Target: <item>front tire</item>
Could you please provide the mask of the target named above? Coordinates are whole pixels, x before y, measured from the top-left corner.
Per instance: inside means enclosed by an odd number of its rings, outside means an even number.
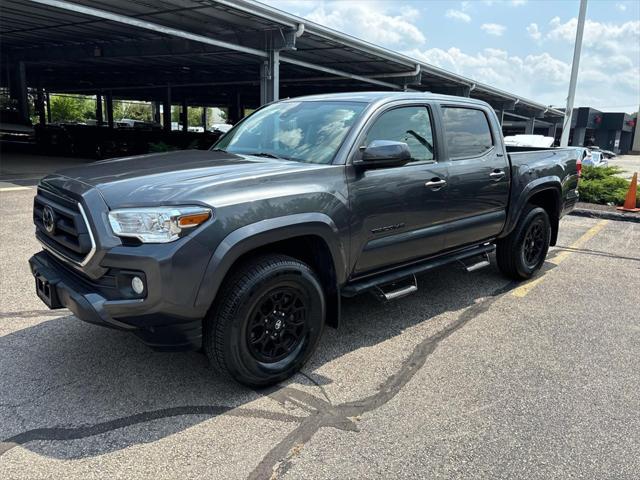
[[[224,374],[247,386],[258,388],[277,383],[289,377],[301,368],[315,350],[321,336],[325,319],[325,297],[320,281],[309,266],[293,258],[282,255],[263,255],[249,260],[241,264],[224,283],[218,294],[218,299],[210,315],[205,319],[203,344],[205,353],[214,367]]]
[[[543,265],[548,251],[551,235],[551,227],[548,213],[542,208],[530,204],[525,210],[514,230],[506,237],[497,242],[496,256],[499,269],[508,277],[517,280],[523,280],[531,278]]]

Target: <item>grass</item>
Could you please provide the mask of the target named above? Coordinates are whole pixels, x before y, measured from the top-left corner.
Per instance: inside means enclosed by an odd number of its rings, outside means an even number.
[[[594,167],[584,166],[582,170],[582,175],[579,185],[580,200],[584,202],[609,205],[623,205],[630,183],[629,181],[615,175],[621,172],[620,168],[612,166],[606,167]]]

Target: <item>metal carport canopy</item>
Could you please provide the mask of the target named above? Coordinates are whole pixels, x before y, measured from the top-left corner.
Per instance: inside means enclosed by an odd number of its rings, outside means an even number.
[[[102,2],[90,0],[65,1],[57,0],[13,0],[4,2],[3,11],[16,7],[16,21],[22,20],[23,28],[2,27],[2,39],[11,55],[42,65],[43,70],[65,67],[65,57],[71,63],[74,59],[72,52],[83,45],[130,46],[133,40],[150,43],[152,39],[175,38],[217,49],[213,51],[196,52],[188,58],[196,68],[201,64],[245,66],[262,62],[270,56],[270,50],[265,48],[264,33],[270,31],[294,36],[294,49],[281,49],[278,60],[291,66],[291,77],[281,80],[303,91],[302,85],[324,85],[337,77],[356,83],[345,83],[343,88],[364,83],[391,89],[407,88],[445,93],[469,95],[489,101],[498,109],[516,111],[525,115],[561,117],[563,113],[537,103],[341,33],[252,0],[164,0],[151,3],[137,0]],[[103,68],[136,66],[135,54],[127,56],[83,58],[87,72],[97,64]],[[51,9],[29,15],[26,4],[40,4],[69,14],[74,18],[56,17]],[[186,59],[189,53],[187,49],[181,56],[168,54],[160,60],[153,60],[161,65]],[[302,69],[310,69],[326,75],[318,77],[305,78]],[[232,84],[232,80],[222,77],[217,84]],[[239,84],[250,82],[252,77],[237,78]],[[137,88],[152,86],[153,82],[142,82]],[[110,86],[96,81],[95,85],[103,89]],[[65,49],[56,56],[55,49]],[[39,30],[46,35],[38,37]],[[67,90],[74,90],[69,84]]]

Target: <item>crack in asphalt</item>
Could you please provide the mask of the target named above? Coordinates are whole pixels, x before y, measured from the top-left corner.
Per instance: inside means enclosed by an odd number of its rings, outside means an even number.
[[[290,469],[294,459],[302,449],[321,428],[334,428],[345,431],[358,432],[359,428],[353,419],[377,409],[392,400],[422,367],[441,342],[488,309],[500,296],[514,288],[518,282],[509,282],[462,312],[457,319],[435,334],[422,340],[403,362],[399,370],[387,378],[379,387],[377,392],[361,399],[333,405],[324,388],[308,374],[299,372],[318,387],[325,399],[291,387],[273,387],[267,396],[283,405],[288,401],[309,414],[305,417],[256,409],[208,405],[175,407],[143,412],[95,424],[75,427],[54,427],[31,429],[15,435],[0,442],[0,457],[15,447],[34,441],[64,441],[81,439],[156,420],[187,415],[203,415],[215,417],[225,414],[231,416],[257,418],[297,424],[299,425],[268,452],[248,477],[252,480],[278,478]]]
[[[199,406],[184,406],[148,411],[95,424],[75,427],[55,427],[32,429],[15,435],[0,442],[0,457],[15,447],[34,441],[65,441],[81,439],[106,433],[116,430],[151,421],[186,415],[202,415],[216,417],[225,414],[236,417],[255,418],[291,423],[300,421],[300,417],[287,414],[263,410],[222,406],[212,406],[203,405]]]
[[[463,311],[457,319],[435,334],[422,340],[405,360],[399,370],[384,381],[376,393],[361,399],[334,405],[310,394],[291,388],[286,388],[272,393],[271,397],[282,403],[289,401],[310,412],[309,416],[304,418],[299,425],[272,449],[249,475],[250,480],[279,478],[290,469],[293,459],[321,428],[330,427],[345,431],[359,432],[359,428],[352,418],[377,409],[392,400],[414,376],[426,362],[427,358],[435,351],[439,344],[476,317],[487,311],[498,298],[515,287],[518,282],[510,282],[497,289],[484,299]]]

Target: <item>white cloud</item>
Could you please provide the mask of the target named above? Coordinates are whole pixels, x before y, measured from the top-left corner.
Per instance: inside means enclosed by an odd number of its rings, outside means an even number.
[[[455,72],[486,84],[536,100],[544,104],[563,105],[567,94],[571,65],[546,52],[524,56],[510,55],[506,50],[486,48],[475,54],[467,54],[454,46],[446,50],[435,48],[424,50],[414,49],[404,53],[444,69]],[[587,55],[582,59],[576,96],[576,106],[621,105],[639,102],[640,87],[637,76],[638,64],[623,56],[605,57]]]
[[[481,29],[487,33],[487,34],[495,36],[502,36],[506,29],[507,28],[503,25],[492,23],[486,23],[481,25]]]
[[[471,22],[471,16],[468,14],[462,11],[453,9],[450,9],[446,11],[446,17],[449,18],[467,23]]]
[[[371,42],[389,47],[402,47],[407,44],[416,44],[423,45],[426,41],[426,37],[414,23],[420,15],[418,10],[411,7],[399,9],[400,15],[389,14],[384,5],[379,4],[374,9],[370,5],[358,2],[336,2],[330,4],[326,9],[323,4],[306,15],[306,18],[312,21],[339,31],[347,33]]]
[[[599,22],[587,19],[585,22],[583,41],[583,46],[599,50],[606,50],[619,52],[628,51],[640,51],[640,22],[639,20],[616,24]],[[574,43],[577,26],[577,19],[573,18],[563,23],[559,17],[555,17],[549,22],[550,30],[546,37],[550,39]]]
[[[627,8],[626,4],[622,3],[616,3],[616,7],[618,10],[623,12],[627,10]]]
[[[317,3],[306,0],[264,0],[279,8],[295,13],[332,28],[398,51],[501,89],[522,95],[545,104],[562,105],[566,98],[570,73],[571,55],[575,38],[576,19],[554,18],[547,24],[525,22],[527,35],[536,43],[535,53],[516,55],[507,48],[466,52],[454,47],[445,39],[432,39],[442,45],[448,45],[445,49],[427,48],[427,41],[423,32],[421,13],[424,9],[410,0],[381,0],[373,2],[325,0]],[[640,102],[640,21],[626,19],[626,22],[612,23],[587,20],[576,97],[577,105],[605,106],[610,105],[632,105],[626,110],[633,111]],[[473,12],[478,8],[487,8],[481,2],[457,2],[458,8],[446,16],[460,22],[462,28],[472,21]],[[493,3],[493,8],[518,6],[509,0],[483,0],[485,4]],[[480,49],[489,40],[480,36],[476,39]],[[610,5],[615,10],[615,2]]]
[[[527,0],[511,0],[510,4],[513,6],[517,7],[518,6],[522,6],[526,4],[527,2]]]
[[[538,25],[535,23],[530,23],[528,27],[526,29],[530,37],[536,41],[541,39],[542,34],[539,30]]]

